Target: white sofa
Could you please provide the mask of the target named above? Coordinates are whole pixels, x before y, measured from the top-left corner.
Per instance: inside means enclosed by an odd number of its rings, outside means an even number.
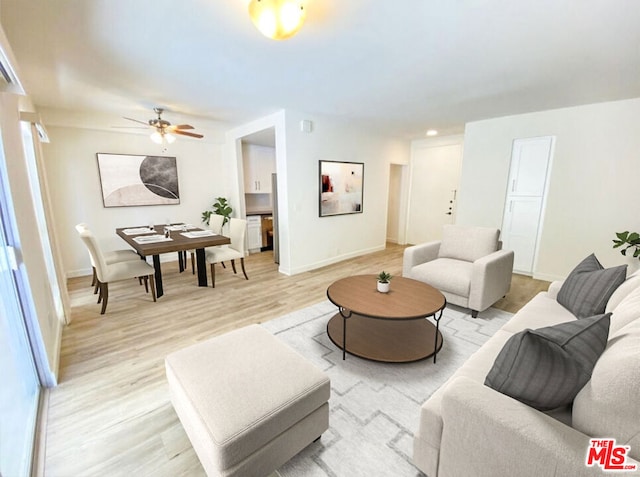
[[[405,249],[403,259],[403,276],[424,282],[441,291],[449,303],[471,309],[474,319],[479,312],[484,310],[506,295],[510,288],[512,276],[514,256],[514,251],[500,250],[499,229],[482,227],[469,227],[446,224],[443,228],[442,240],[416,245]]]
[[[563,282],[553,282],[548,291],[540,293],[527,304],[491,338],[440,388],[423,404],[414,441],[413,462],[429,477],[485,476],[490,477],[537,476],[582,476],[605,475],[599,466],[587,467],[585,463],[590,438],[616,438],[616,444],[630,446],[628,463],[637,465],[640,458],[640,274],[636,273],[625,281],[609,299],[606,311],[612,313],[607,345],[595,366],[590,380],[577,395],[572,406],[561,411],[541,412],[484,385],[485,379],[503,345],[512,335],[526,328],[534,329],[575,320],[575,316],[555,300]],[[620,475],[640,475],[640,471]]]

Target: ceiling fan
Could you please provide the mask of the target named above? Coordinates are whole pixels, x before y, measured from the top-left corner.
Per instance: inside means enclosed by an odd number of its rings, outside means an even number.
[[[199,139],[204,137],[204,135],[186,131],[187,130],[194,129],[194,127],[188,124],[172,125],[169,121],[162,119],[164,108],[154,108],[154,112],[157,114],[157,118],[151,119],[146,122],[131,118],[125,117],[123,118],[152,128],[155,130],[151,135],[151,139],[156,143],[161,144],[164,142],[171,143],[175,141],[175,135],[182,135],[197,138]]]

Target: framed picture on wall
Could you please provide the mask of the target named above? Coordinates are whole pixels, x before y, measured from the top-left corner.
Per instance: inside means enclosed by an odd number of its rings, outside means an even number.
[[[363,207],[364,163],[328,161],[320,160],[319,165],[319,217],[349,214],[362,213]]]
[[[104,207],[118,207],[156,205],[174,205],[180,203],[176,157],[97,153],[98,166]]]

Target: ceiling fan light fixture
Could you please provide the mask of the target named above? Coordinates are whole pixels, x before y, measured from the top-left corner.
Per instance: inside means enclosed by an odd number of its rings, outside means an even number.
[[[155,143],[161,145],[165,143],[170,144],[174,143],[176,141],[176,137],[173,134],[158,130],[154,132],[150,135],[151,140]]]
[[[156,131],[154,131],[150,136],[150,138],[154,143],[158,144],[162,144],[163,142],[163,136],[160,132]]]
[[[249,14],[256,28],[264,35],[271,39],[280,40],[289,38],[296,34],[301,28],[305,18],[305,9],[300,0],[251,0],[249,4]]]

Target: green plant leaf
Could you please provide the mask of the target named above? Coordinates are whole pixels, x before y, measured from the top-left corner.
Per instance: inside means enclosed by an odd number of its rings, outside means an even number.
[[[616,233],[616,236],[623,242],[627,240],[627,237],[629,233],[628,231],[624,231],[626,232],[622,232]]]
[[[640,238],[640,235],[637,233],[635,232],[628,235],[627,240],[629,243],[637,242]]]

